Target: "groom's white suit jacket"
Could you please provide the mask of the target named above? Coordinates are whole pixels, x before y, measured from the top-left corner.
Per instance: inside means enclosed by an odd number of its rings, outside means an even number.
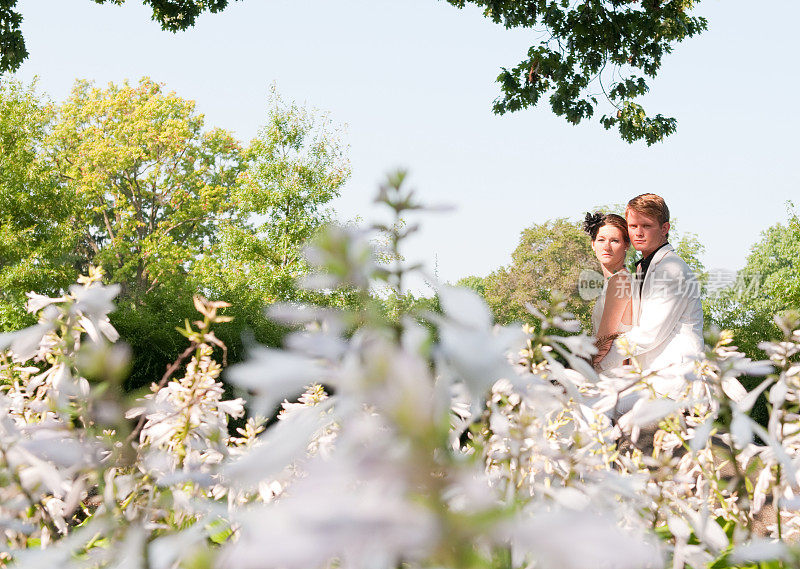
[[[640,294],[641,268],[637,266],[637,272],[634,276],[632,294],[633,328],[624,334],[630,343],[635,346],[634,353],[643,369],[660,369],[681,364],[699,356],[703,350],[703,316],[699,282],[693,272],[668,243],[656,252],[645,275]]]

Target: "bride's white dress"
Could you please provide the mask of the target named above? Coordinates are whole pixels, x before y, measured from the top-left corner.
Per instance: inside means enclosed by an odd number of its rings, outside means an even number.
[[[623,366],[624,356],[617,350],[615,345],[612,345],[605,357],[601,360],[599,365],[601,372],[608,373]],[[604,309],[607,289],[608,289],[609,279],[606,279],[601,293],[596,302],[591,317],[593,330],[593,334],[596,338],[598,332]],[[633,325],[620,323],[617,328],[617,333],[623,333],[632,329]],[[628,277],[629,282],[633,282],[630,272],[623,268],[616,274],[623,273]]]

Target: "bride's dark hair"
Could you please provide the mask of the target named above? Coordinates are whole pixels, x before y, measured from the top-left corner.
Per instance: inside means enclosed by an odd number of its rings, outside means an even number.
[[[592,241],[594,241],[600,228],[606,225],[611,225],[617,228],[621,231],[624,240],[626,244],[630,244],[626,221],[622,216],[615,214],[602,214],[600,211],[593,214],[587,212],[583,224],[583,230],[588,233]]]

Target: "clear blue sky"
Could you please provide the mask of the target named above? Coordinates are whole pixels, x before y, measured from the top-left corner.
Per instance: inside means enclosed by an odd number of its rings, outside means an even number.
[[[573,127],[544,108],[498,117],[490,112],[498,69],[521,61],[534,36],[529,31],[508,31],[485,20],[477,9],[458,10],[439,0],[247,0],[233,3],[224,13],[203,15],[194,29],[175,35],[161,31],[138,0],[128,0],[127,6],[97,5],[87,0],[20,0],[30,57],[17,76],[27,81],[37,74],[40,88],[58,101],[66,97],[75,78],[93,79],[99,83],[149,76],[197,103],[210,125],[231,129],[244,141],[253,137],[265,117],[268,87],[274,81],[284,96],[329,112],[334,121],[345,124],[353,175],[335,206],[342,218],[375,216],[371,198],[384,173],[399,166],[409,168],[413,184],[426,202],[455,204],[457,211],[430,220],[408,248],[407,258],[437,265],[440,280],[453,281],[470,274],[483,275],[508,262],[522,228],[557,217],[576,218],[596,204],[621,203],[646,190],[664,195],[682,231],[694,231],[706,247],[705,266],[738,270],[762,229],[786,219],[784,203],[798,195],[800,176],[797,166],[800,119],[795,103],[800,86],[797,71],[799,3],[792,0],[703,0],[697,12],[710,18],[710,31],[680,45],[668,59],[645,104],[648,110],[678,117],[678,132],[658,146],[628,145],[593,121]]]

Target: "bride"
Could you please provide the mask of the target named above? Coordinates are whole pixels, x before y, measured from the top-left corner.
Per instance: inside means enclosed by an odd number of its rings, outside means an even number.
[[[625,218],[615,214],[602,214],[598,212],[594,214],[586,214],[583,228],[590,235],[592,248],[601,265],[604,277],[604,285],[592,313],[592,324],[598,352],[592,359],[592,364],[597,371],[607,372],[622,367],[626,362],[616,349],[612,349],[615,338],[632,328],[631,275],[624,265],[630,243]]]

